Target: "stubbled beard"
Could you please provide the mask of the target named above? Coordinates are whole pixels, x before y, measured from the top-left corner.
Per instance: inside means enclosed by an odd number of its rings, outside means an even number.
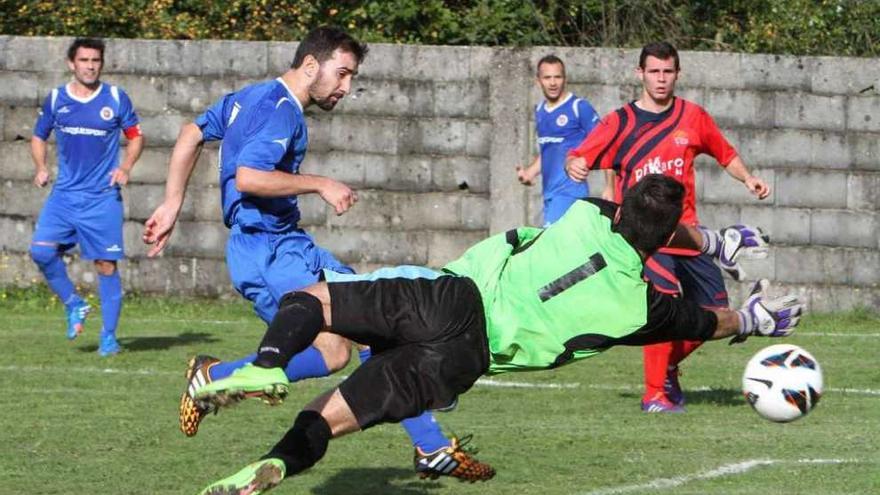
[[[331,101],[329,97],[321,100],[313,99],[314,103],[320,108],[325,111],[329,111],[335,108],[336,103],[332,101]]]
[[[309,96],[312,102],[320,108],[325,111],[329,111],[333,109],[338,101],[334,102],[330,99],[332,95],[327,95],[326,97],[319,99],[313,96]],[[318,79],[313,82],[309,89],[310,91],[310,95],[320,86],[323,81],[323,76],[319,75]]]

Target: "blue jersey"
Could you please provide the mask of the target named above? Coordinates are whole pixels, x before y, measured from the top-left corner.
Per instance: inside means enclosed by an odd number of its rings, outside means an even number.
[[[599,122],[599,116],[586,100],[569,93],[566,99],[550,111],[544,101],[536,107],[535,115],[537,142],[541,158],[542,185],[544,198],[559,195],[574,198],[586,198],[589,193],[587,184],[572,181],[567,175],[564,168],[566,157],[569,150],[578,146]]]
[[[111,172],[118,166],[120,133],[138,124],[138,119],[128,95],[116,86],[102,84],[92,95],[85,99],[72,96],[65,85],[53,89],[44,101],[34,128],[34,135],[46,141],[54,129],[56,136],[58,160],[58,175],[54,188],[60,191],[99,191],[109,188]]]
[[[280,79],[250,85],[223,97],[194,121],[201,128],[205,141],[222,140],[220,151],[220,185],[224,223],[230,228],[234,226],[244,230],[280,233],[294,230],[300,217],[296,196],[277,198],[265,198],[239,192],[236,188],[235,181],[237,169],[242,166],[264,171],[277,170],[293,174],[298,173],[308,146],[308,134],[301,104]]]

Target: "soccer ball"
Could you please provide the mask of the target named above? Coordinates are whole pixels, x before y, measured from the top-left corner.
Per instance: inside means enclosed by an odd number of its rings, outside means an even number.
[[[790,422],[804,416],[815,407],[819,400],[823,389],[823,378],[820,365],[811,354],[797,346],[789,344],[779,344],[764,348],[754,355],[747,365],[743,377],[743,392],[750,405],[763,417],[775,422]]]

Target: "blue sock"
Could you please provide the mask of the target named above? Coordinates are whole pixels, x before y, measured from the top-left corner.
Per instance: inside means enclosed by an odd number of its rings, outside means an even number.
[[[322,355],[314,346],[310,346],[300,353],[295,355],[285,368],[285,372],[289,381],[294,382],[309,378],[328,376],[330,374]],[[252,354],[238,360],[218,363],[211,367],[209,372],[211,380],[218,380],[229,376],[235,370],[255,361],[257,354]]]
[[[328,376],[330,372],[322,355],[318,349],[313,346],[310,346],[294,356],[290,361],[285,369],[285,372],[289,381],[294,382],[308,378],[323,377]]]
[[[31,246],[31,256],[46,279],[48,286],[59,298],[66,307],[71,308],[84,302],[76,292],[74,285],[68,276],[65,265],[56,246],[40,245],[35,244]]]
[[[443,433],[439,425],[431,413],[426,411],[419,416],[401,421],[401,424],[410,437],[414,447],[418,448],[425,453],[429,453],[450,446],[450,443]],[[361,363],[369,359],[371,355],[370,348],[359,350],[359,356]]]
[[[99,274],[99,282],[98,286],[103,324],[102,334],[108,334],[115,335],[121,311],[123,295],[121,280],[118,270],[109,275]]]
[[[254,353],[235,361],[225,361],[216,364],[209,369],[209,373],[211,380],[218,380],[230,376],[232,372],[254,361],[257,355]]]
[[[436,421],[432,413],[426,411],[419,416],[402,420],[401,424],[410,437],[414,447],[418,448],[426,454],[451,445],[449,440],[445,437],[439,425]]]

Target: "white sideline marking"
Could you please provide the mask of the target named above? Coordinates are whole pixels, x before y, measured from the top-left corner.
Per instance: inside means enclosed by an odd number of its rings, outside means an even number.
[[[736,463],[728,464],[700,473],[678,476],[670,478],[659,478],[642,484],[603,488],[585,493],[582,495],[615,495],[634,492],[642,492],[646,490],[657,490],[674,488],[693,481],[707,480],[725,476],[742,474],[758,467],[780,464],[837,464],[859,462],[853,459],[803,459],[795,460],[773,459],[755,459]]]
[[[0,371],[17,372],[87,373],[151,376],[183,376],[182,371],[174,371],[143,369],[134,370],[111,368],[87,367],[28,366],[7,365],[0,367]],[[572,389],[583,388],[596,390],[630,392],[639,392],[643,388],[639,385],[582,384],[577,382],[567,383],[543,383],[516,381],[505,381],[482,378],[476,382],[476,386],[503,388],[552,389]],[[874,389],[840,388],[826,388],[824,392],[880,396],[880,390]],[[316,378],[323,380],[334,380],[341,381],[347,378],[347,375],[332,375],[327,377]],[[687,388],[687,390],[702,392],[717,390],[707,386]]]
[[[255,315],[253,319],[245,316],[240,319],[233,320],[200,319],[178,318],[132,318],[126,317],[124,321],[135,323],[161,323],[194,324],[217,325],[242,324],[259,323],[260,321]],[[6,317],[7,320],[27,320],[54,321],[64,321],[64,316],[37,315],[33,316],[14,316]]]
[[[176,375],[182,378],[183,372],[160,371],[147,369],[131,370],[109,368],[87,367],[73,367],[27,366],[22,366],[10,365],[1,367],[0,370],[14,372],[27,372],[25,373],[40,372],[75,373],[108,374],[153,376]]]
[[[572,389],[580,387],[580,383],[536,383],[513,381],[504,381],[482,378],[476,382],[476,385],[481,386],[504,388],[557,389]]]
[[[852,333],[830,332],[799,332],[795,331],[794,335],[798,336],[821,337],[834,337],[838,338],[843,337],[874,338],[880,337],[880,333]]]

